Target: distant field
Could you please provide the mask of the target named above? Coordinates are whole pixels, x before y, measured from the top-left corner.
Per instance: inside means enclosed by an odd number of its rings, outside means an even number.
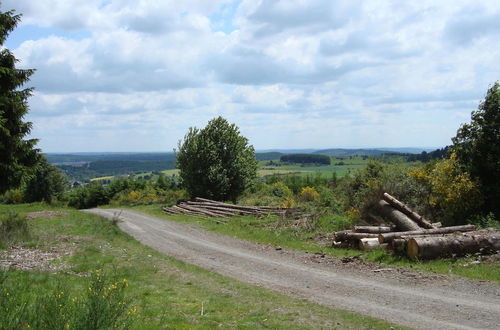
[[[90,179],[91,182],[93,182],[105,180],[110,180],[114,178],[114,176],[104,176],[102,177],[98,177]]]

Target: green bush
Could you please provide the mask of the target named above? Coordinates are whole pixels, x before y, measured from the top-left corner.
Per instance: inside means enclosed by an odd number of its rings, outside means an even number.
[[[33,285],[20,285],[16,278],[24,275],[20,272],[14,271],[2,271],[0,275],[0,329],[83,329],[109,329],[113,328],[126,329],[130,326],[131,318],[136,311],[135,307],[130,307],[129,301],[125,296],[125,290],[128,285],[126,280],[113,281],[99,271],[93,272],[83,292],[72,293],[68,289],[57,287],[50,291],[44,290]]]
[[[19,215],[19,214],[14,212],[10,212],[5,215],[0,216],[0,243],[7,243],[19,239],[25,238],[29,236],[29,227],[27,218]]]

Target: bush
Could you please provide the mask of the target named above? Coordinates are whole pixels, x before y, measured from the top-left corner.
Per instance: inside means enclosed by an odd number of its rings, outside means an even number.
[[[316,189],[312,187],[304,187],[301,192],[299,196],[299,200],[303,202],[310,202],[318,200],[320,196]]]
[[[14,189],[6,191],[2,197],[2,203],[9,204],[16,204],[23,203],[24,201],[24,195],[22,190],[20,189]]]
[[[29,236],[29,227],[27,218],[19,215],[19,214],[14,212],[10,212],[5,215],[0,216],[0,242],[5,243],[22,238]]]
[[[478,184],[472,180],[467,172],[462,171],[454,153],[449,159],[433,163],[423,167],[412,170],[409,175],[419,181],[426,187],[429,212],[434,220],[438,220],[442,222],[446,225],[454,225],[467,223],[481,213],[482,197]]]
[[[89,282],[84,291],[73,295],[66,289],[60,287],[48,292],[37,288],[32,285],[24,286],[19,285],[15,279],[19,273],[15,274],[11,271],[0,272],[0,306],[3,310],[0,314],[0,329],[18,329],[22,328],[45,329],[109,329],[113,328],[124,329],[130,328],[131,316],[136,313],[136,308],[129,308],[129,302],[125,297],[124,292],[128,285],[127,280],[112,281],[98,271],[92,273]]]

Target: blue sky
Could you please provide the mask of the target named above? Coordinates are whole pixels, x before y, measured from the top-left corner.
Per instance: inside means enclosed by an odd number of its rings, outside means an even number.
[[[19,60],[18,67],[38,69],[26,87],[35,86],[35,93],[29,100],[31,110],[27,119],[33,122],[32,136],[40,139],[39,146],[46,152],[97,151],[171,151],[191,126],[202,127],[212,118],[221,115],[239,126],[241,131],[257,149],[353,147],[439,147],[449,144],[460,124],[470,121],[470,112],[475,110],[491,84],[500,79],[500,1],[433,1],[403,2],[399,1],[263,0],[186,0],[182,1],[82,0],[2,0],[1,11],[14,9],[23,15],[22,21],[3,46],[11,49]]]

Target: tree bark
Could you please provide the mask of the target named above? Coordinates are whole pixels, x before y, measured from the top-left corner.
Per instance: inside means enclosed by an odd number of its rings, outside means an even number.
[[[494,233],[484,233],[472,235],[466,233],[462,234],[451,235],[440,237],[415,237],[408,240],[407,247],[407,254],[409,258],[416,259],[432,259],[440,257],[446,257],[454,255],[458,256],[480,252],[483,253],[497,253],[500,249],[500,232]]]
[[[392,232],[396,229],[394,227],[386,226],[355,226],[354,228],[354,232],[363,233],[385,233]]]
[[[461,226],[446,227],[435,229],[422,229],[414,231],[408,231],[387,233],[383,233],[378,235],[379,241],[381,243],[387,243],[391,241],[396,238],[400,238],[403,236],[419,236],[433,234],[447,234],[457,232],[464,232],[476,230],[474,225],[463,225]]]
[[[436,227],[431,223],[414,211],[409,207],[405,204],[401,202],[394,197],[387,193],[383,193],[383,199],[388,203],[406,215],[412,220],[416,222],[420,227],[427,229],[435,229]]]
[[[379,200],[378,205],[379,209],[383,217],[395,224],[397,228],[401,231],[413,231],[421,229],[416,223],[403,213],[397,210],[384,200]]]

